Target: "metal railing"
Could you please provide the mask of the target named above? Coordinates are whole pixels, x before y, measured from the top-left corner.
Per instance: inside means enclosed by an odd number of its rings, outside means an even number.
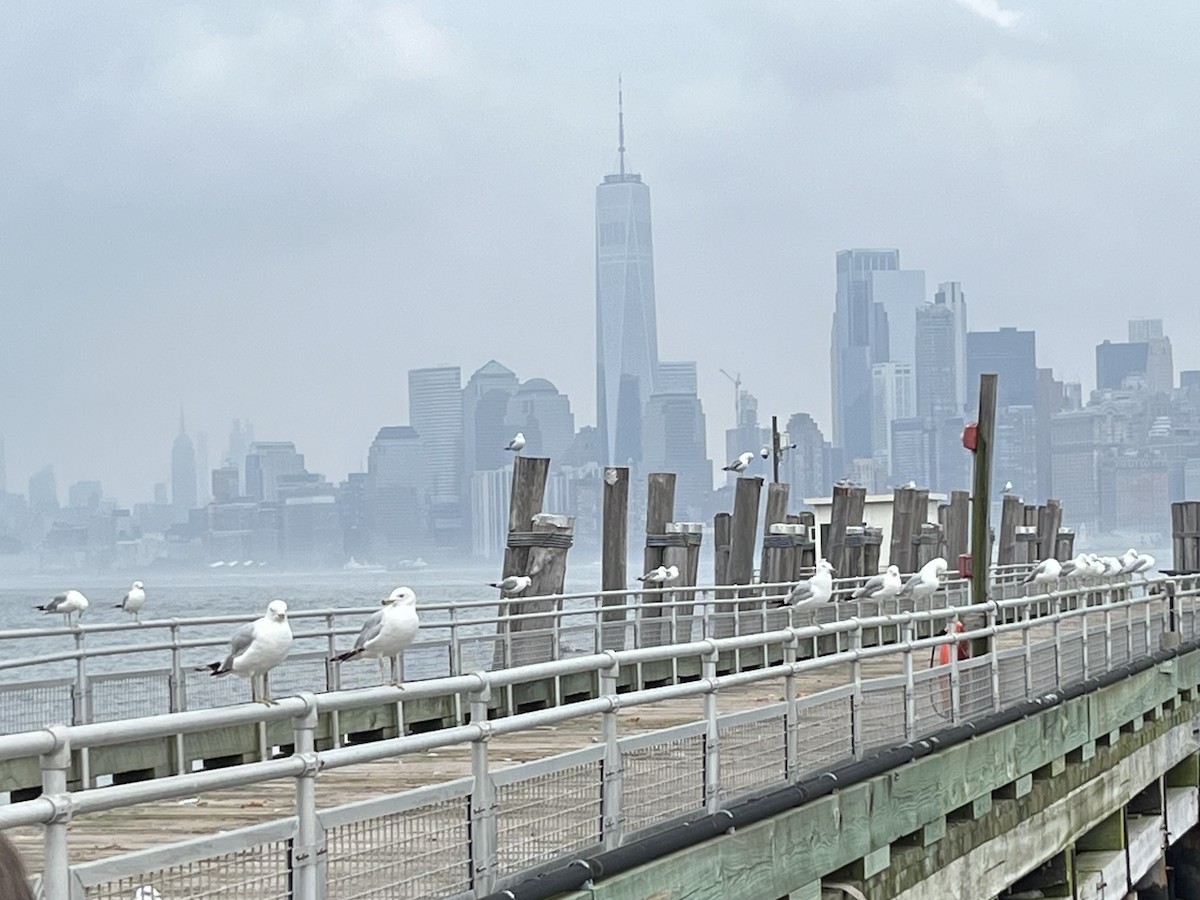
[[[1200,635],[1195,585],[1177,591],[1170,604],[1149,592],[1089,607],[1082,588],[973,606],[883,615],[661,647],[615,650],[531,666],[414,682],[404,689],[404,699],[453,695],[467,698],[470,722],[438,731],[318,752],[313,738],[321,715],[400,700],[398,688],[382,687],[289,697],[270,707],[250,704],[0,736],[0,759],[40,756],[42,797],[0,808],[0,828],[39,824],[44,828],[44,883],[47,897],[75,900],[125,900],[144,884],[167,898],[203,896],[229,887],[232,896],[305,900],[404,896],[477,898],[568,854],[614,848],[644,831],[714,811],[733,800],[825,771],[836,765],[1097,675],[1156,648],[1160,634],[1172,626],[1185,639]],[[281,778],[295,779],[295,814],[281,820],[72,866],[65,836],[71,818]],[[228,725],[291,722],[295,752],[283,758],[105,788],[69,791],[67,781],[72,752]],[[470,748],[471,776],[329,809],[317,809],[314,783],[320,772],[457,745]],[[576,703],[488,721],[489,694],[521,679],[553,677],[587,671],[599,677],[599,697]],[[499,768],[488,747],[492,738],[600,715],[596,743],[531,763]],[[620,712],[679,697],[701,701],[694,723],[642,734],[621,735]],[[653,660],[700,659],[701,680],[618,694],[620,671]],[[722,689],[782,680],[784,701],[719,716],[715,697]],[[721,654],[764,644],[781,649],[783,662],[754,671],[717,675]],[[836,652],[810,659],[799,658],[802,643],[830,634],[841,635]],[[803,697],[799,681],[813,672],[841,673],[843,682]],[[959,661],[955,646],[981,638],[994,638],[994,653]],[[939,626],[955,616],[968,624],[967,631],[916,638],[919,626]],[[898,628],[900,642],[864,647],[867,631]],[[864,678],[863,665],[872,661],[893,674]],[[946,665],[928,664],[943,644],[952,648]]]
[[[835,584],[837,603],[792,612],[778,605],[792,584],[671,588],[556,595],[551,597],[422,604],[420,636],[399,661],[403,680],[445,677],[601,652],[767,632],[789,625],[834,622],[856,615],[906,611],[967,603],[967,582],[950,579],[943,589],[947,596],[915,603],[904,599],[875,603],[848,600],[861,579],[840,579]],[[231,631],[258,616],[254,615],[200,617],[64,627],[0,630],[0,734],[20,732],[53,723],[87,724],[141,715],[228,706],[246,700],[248,689],[240,678],[215,679],[194,668],[225,655]],[[289,610],[294,634],[293,652],[270,676],[274,693],[326,692],[378,684],[377,669],[372,663],[333,661],[336,652],[349,646],[373,608]],[[548,611],[514,613],[526,599],[551,605]]]

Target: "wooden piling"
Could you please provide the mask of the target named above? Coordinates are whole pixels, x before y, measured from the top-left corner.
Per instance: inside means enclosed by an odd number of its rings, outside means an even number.
[[[925,520],[928,500],[928,492],[906,487],[894,489],[893,498],[891,536],[888,561],[890,565],[896,565],[901,572],[910,572],[915,570],[913,552],[914,538],[919,532],[920,523]]]
[[[1023,524],[1025,530],[1022,534],[1022,544],[1024,548],[1024,557],[1018,552],[1019,561],[1029,564],[1039,562],[1037,555],[1039,548],[1039,506],[1027,503],[1024,507]]]
[[[942,530],[939,525],[931,523],[921,523],[920,531],[916,538],[914,570],[919,569],[937,557],[941,551],[942,541]]]
[[[1074,545],[1075,533],[1072,529],[1066,528],[1059,528],[1056,544],[1055,557],[1061,562],[1066,562],[1074,557]]]
[[[603,591],[627,590],[629,468],[625,467],[605,467],[603,477],[603,510],[601,587]],[[625,610],[604,610],[601,640],[603,649],[623,649],[625,642]],[[603,598],[603,606],[621,606],[624,598],[613,596]]]
[[[1172,503],[1172,538],[1174,562],[1174,571],[1189,574],[1200,572],[1200,501],[1184,501]]]
[[[959,557],[970,552],[969,535],[970,505],[970,494],[966,490],[952,491],[946,517],[945,538],[948,564],[953,568],[957,568]]]
[[[1062,524],[1062,509],[1060,500],[1049,498],[1045,505],[1039,508],[1038,532],[1039,540],[1038,559],[1057,558],[1059,530]]]
[[[767,497],[764,516],[763,539],[760,567],[761,581],[768,582],[787,579],[783,574],[783,559],[789,554],[780,552],[786,549],[790,551],[790,541],[787,548],[772,545],[766,538],[772,534],[772,525],[786,524],[789,493],[789,484],[774,482],[767,486]]]
[[[714,585],[721,586],[729,584],[728,575],[732,516],[728,513],[719,513],[714,516],[713,530],[714,544]],[[720,599],[726,598],[731,595],[726,591],[718,591],[716,597]]]
[[[753,581],[754,550],[756,541],[758,509],[763,479],[759,477],[740,477],[736,483],[734,509],[731,525],[730,553],[728,567],[729,585],[748,585]]]
[[[1003,495],[1000,529],[997,552],[997,566],[1004,566],[1014,565],[1025,560],[1018,559],[1017,532],[1017,527],[1023,524],[1024,516],[1024,504],[1020,497],[1010,494]]]
[[[801,572],[814,569],[817,561],[816,550],[816,543],[817,533],[815,515],[812,511],[803,511],[797,517],[799,523],[806,527],[807,538],[799,544],[795,565],[793,580],[799,579]]]
[[[865,508],[865,488],[853,486],[835,485],[832,493],[831,516],[826,539],[823,535],[821,547],[822,554],[839,573],[843,570],[845,562],[846,528],[851,525],[862,525]]]
[[[863,526],[862,534],[860,574],[868,576],[876,574],[880,571],[882,543],[882,527]]]
[[[667,524],[673,522],[676,478],[675,473],[650,473],[648,477],[647,489],[646,534],[644,554],[643,575],[667,563],[664,559],[665,541],[661,539],[666,534]],[[658,623],[650,621],[661,617],[662,609],[654,605],[662,601],[664,594],[657,593],[643,596],[643,644],[647,646],[657,646],[668,642],[667,623]],[[646,587],[662,587],[656,584]]]
[[[972,569],[972,602],[976,604],[986,602],[990,563],[989,548],[990,483],[994,440],[997,385],[997,374],[984,372],[981,376],[979,399],[979,419],[976,424],[974,460],[971,539]],[[986,640],[973,648],[973,656],[988,651]]]
[[[677,605],[673,606],[669,616],[673,624],[672,642],[686,642],[692,639],[695,590],[689,590],[697,584],[703,530],[702,523],[681,522],[666,524],[667,533],[660,539],[665,545],[663,549],[663,564],[669,567],[673,565],[679,569],[679,578],[669,586],[673,589],[664,594],[664,598]]]

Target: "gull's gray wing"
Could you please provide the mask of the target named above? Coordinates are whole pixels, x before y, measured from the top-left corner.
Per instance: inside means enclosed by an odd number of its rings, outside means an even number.
[[[364,624],[357,638],[354,646],[354,650],[361,650],[365,645],[369,641],[376,637],[381,632],[383,616],[383,612],[381,609],[371,616]]]
[[[1044,560],[1036,565],[1026,576],[1021,583],[1025,584],[1033,582],[1036,577],[1046,571],[1046,561]]]
[[[245,625],[236,632],[231,639],[231,650],[221,665],[220,671],[224,672],[231,671],[234,660],[248,649],[254,640],[254,622]]]
[[[122,611],[126,608],[130,598],[131,592],[126,592],[122,599],[121,604]]]
[[[912,592],[922,581],[922,574],[919,572],[913,574],[901,588],[900,595],[906,595]]]
[[[806,580],[797,583],[788,595],[785,602],[793,605],[813,598],[813,590],[811,582]]]
[[[880,591],[884,584],[885,577],[882,573],[871,578],[866,582],[855,592],[853,596],[858,599],[869,598]]]
[[[1061,564],[1060,576],[1065,577],[1071,575],[1076,570],[1077,566],[1074,560],[1069,560]]]
[[[66,592],[61,594],[57,595],[48,603],[42,608],[46,612],[56,612],[59,608],[67,599],[67,595]]]

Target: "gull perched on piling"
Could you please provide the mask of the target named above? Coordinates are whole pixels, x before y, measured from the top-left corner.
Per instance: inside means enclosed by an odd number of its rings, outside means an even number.
[[[123,597],[121,603],[115,605],[114,607],[134,616],[135,622],[140,622],[139,614],[144,605],[146,598],[143,581],[134,581],[130,589]]]
[[[501,582],[495,583],[489,583],[489,586],[500,589],[504,596],[514,596],[522,593],[529,588],[532,583],[532,577],[525,575],[519,576],[511,575],[504,578]]]
[[[661,584],[667,582],[669,573],[666,566],[661,565],[641,576],[638,576],[636,580],[648,584]]]
[[[1022,585],[1032,583],[1038,586],[1050,588],[1057,584],[1061,574],[1062,566],[1058,560],[1052,557],[1041,561],[1028,573],[1022,581]]]
[[[666,578],[664,579],[664,583],[674,583],[680,576],[680,571],[677,565],[672,565],[667,567],[666,568]]]
[[[890,564],[884,573],[876,575],[869,579],[852,594],[852,599],[874,599],[881,600],[897,596],[903,588],[898,567]]]
[[[287,657],[293,638],[291,629],[287,619],[287,604],[281,600],[272,600],[263,616],[239,629],[231,639],[230,652],[223,660],[198,667],[195,671],[207,671],[213,676],[223,676],[232,673],[251,679],[252,701],[272,704],[266,676],[269,671],[280,664]],[[261,698],[257,692],[257,681],[260,676],[263,680],[263,690]]]
[[[46,613],[57,613],[63,615],[65,624],[69,627],[76,623],[72,619],[72,615],[80,616],[89,607],[89,600],[78,590],[70,589],[42,605],[34,608]]]
[[[900,592],[901,597],[910,595],[915,599],[923,599],[932,595],[939,589],[941,576],[945,575],[948,570],[948,563],[943,557],[936,557],[927,563],[906,582]]]
[[[740,454],[737,459],[731,462],[726,466],[721,470],[735,473],[744,473],[755,456],[752,452],[747,451]]]
[[[344,662],[354,659],[377,659],[381,683],[385,680],[384,658],[393,659],[393,678],[390,683],[399,687],[398,674],[395,667],[395,659],[411,645],[417,634],[419,627],[415,593],[409,587],[399,587],[383,600],[383,607],[364,623],[353,647],[350,651],[334,656],[335,661]]]
[[[512,439],[506,447],[505,450],[519,454],[526,444],[526,439],[522,432],[518,432]]]
[[[833,597],[833,568],[827,559],[822,558],[818,562],[814,574],[807,579],[800,581],[791,589],[784,602],[788,605],[797,605],[803,603],[823,603],[831,601]]]

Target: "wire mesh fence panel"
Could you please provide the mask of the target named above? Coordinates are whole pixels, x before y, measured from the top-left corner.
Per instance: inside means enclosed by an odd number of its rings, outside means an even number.
[[[959,662],[959,692],[960,714],[963,719],[970,719],[991,712],[994,708],[993,688],[990,659],[983,658],[974,660]]]
[[[919,738],[931,734],[948,726],[952,720],[952,704],[951,671],[949,666],[939,666],[935,668],[919,670],[914,673],[915,736]]]
[[[1001,708],[1006,708],[1024,701],[1026,697],[1025,657],[1023,652],[1002,656],[998,661],[1000,697]]]
[[[489,671],[498,668],[507,667],[507,647],[502,635],[494,633],[460,638],[459,647],[462,668],[464,672]]]
[[[207,672],[186,671],[184,676],[186,689],[186,703],[188,709],[212,708],[251,701],[251,687],[248,679],[231,674],[215,677]]]
[[[1081,634],[1076,633],[1071,635],[1063,635],[1061,642],[1061,662],[1062,682],[1064,686],[1080,682],[1083,678],[1083,639]]]
[[[17,684],[0,687],[0,734],[8,734],[40,729],[50,724],[73,724],[72,699],[73,679],[57,679],[40,683]]]
[[[319,692],[328,690],[327,664],[329,658],[323,653],[307,653],[299,655],[293,653],[278,666],[269,673],[269,687],[272,695],[283,697],[306,691]]]
[[[1031,677],[1033,696],[1042,696],[1059,688],[1055,662],[1055,646],[1052,641],[1033,646],[1031,654]]]
[[[586,622],[579,622],[577,617],[571,617],[576,619],[576,624],[571,625],[563,624],[559,631],[559,651],[560,657],[585,655],[598,652],[601,648],[597,646],[597,635],[595,626]]]
[[[330,900],[388,900],[399,897],[441,898],[457,896],[470,889],[472,881],[468,795],[427,804],[397,813],[368,818],[328,828],[326,834],[326,897]]]
[[[125,900],[151,898],[199,900],[291,900],[290,841],[281,840],[257,845],[195,861],[167,866],[90,886],[85,889],[85,900]]]
[[[556,637],[552,629],[545,628],[533,630],[512,632],[509,638],[509,646],[511,650],[511,659],[508,666],[515,667],[551,661],[556,656]]]
[[[1109,668],[1115,668],[1126,664],[1130,658],[1128,642],[1130,632],[1128,622],[1112,622],[1111,631],[1111,654],[1109,662]]]
[[[691,812],[703,809],[705,805],[704,750],[705,743],[703,733],[630,750],[622,748],[622,808],[626,829],[630,832]]]
[[[796,717],[797,767],[796,777],[802,777],[817,771],[826,769],[832,764],[848,760],[853,757],[853,699],[849,695],[813,703],[805,702],[799,709]]]
[[[160,671],[92,676],[89,682],[91,694],[91,722],[115,721],[119,719],[169,713],[171,705],[169,671]]]
[[[1132,650],[1131,657],[1134,661],[1142,659],[1150,652],[1147,643],[1146,630],[1144,621],[1133,621],[1131,628],[1131,640]]]
[[[723,799],[766,785],[783,783],[787,777],[786,716],[782,714],[757,721],[720,727],[720,782]]]
[[[865,685],[863,689],[860,722],[862,749],[866,751],[903,742],[905,738],[905,697],[904,686],[877,686]]]
[[[591,847],[601,842],[601,765],[599,761],[592,761],[496,786],[497,825],[496,871],[502,876],[515,873],[567,854]]]

